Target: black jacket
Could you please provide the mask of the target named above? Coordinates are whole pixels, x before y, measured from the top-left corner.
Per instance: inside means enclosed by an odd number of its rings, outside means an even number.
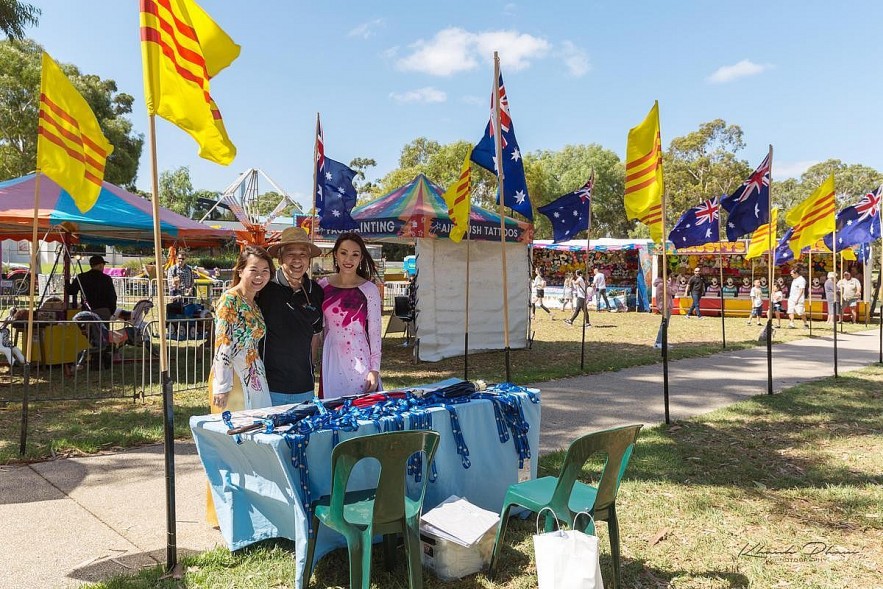
[[[97,269],[92,269],[82,273],[73,279],[70,285],[69,293],[73,295],[82,292],[82,297],[86,306],[92,310],[104,308],[114,313],[117,307],[117,297],[112,278]]]

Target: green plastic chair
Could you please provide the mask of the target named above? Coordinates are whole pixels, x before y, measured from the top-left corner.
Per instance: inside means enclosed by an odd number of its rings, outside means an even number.
[[[309,586],[315,549],[315,536],[320,521],[346,538],[349,556],[351,588],[369,589],[372,548],[372,538],[379,534],[384,536],[385,565],[389,571],[394,567],[395,534],[402,532],[408,560],[410,589],[418,589],[423,587],[419,524],[428,476],[426,468],[431,462],[437,449],[440,437],[436,431],[392,431],[391,432],[349,439],[337,445],[332,452],[332,483],[330,496],[324,496],[312,503],[314,536],[308,540],[304,585]],[[377,488],[346,493],[348,480],[356,464],[366,458],[376,458],[380,463],[380,475]],[[407,460],[418,451],[424,453],[424,473],[418,499],[411,499],[406,494]]]
[[[591,433],[576,440],[569,447],[558,477],[549,476],[510,485],[505,496],[488,575],[492,578],[497,564],[508,522],[509,512],[513,506],[520,506],[537,513],[544,508],[550,508],[560,521],[566,522],[572,529],[574,516],[583,511],[587,512],[597,521],[607,521],[614,566],[615,587],[620,587],[620,554],[619,531],[615,505],[615,501],[620,483],[630,458],[642,423]],[[607,458],[597,488],[576,480],[585,463],[597,453],[606,454]],[[545,517],[545,529],[550,532],[554,520],[548,513]],[[584,531],[595,534],[594,523],[590,520]]]

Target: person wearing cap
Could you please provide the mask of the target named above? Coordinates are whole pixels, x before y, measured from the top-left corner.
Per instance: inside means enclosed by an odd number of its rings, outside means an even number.
[[[69,295],[76,297],[77,293],[82,293],[82,307],[91,311],[104,320],[109,320],[116,310],[117,296],[112,278],[103,272],[107,261],[100,255],[94,255],[89,258],[90,270],[81,273],[72,280],[68,289]]]
[[[310,266],[311,259],[321,254],[321,250],[311,242],[305,230],[299,227],[290,227],[283,230],[278,241],[268,247],[268,252],[279,260],[279,267],[267,287],[260,292],[257,301],[267,325],[267,331],[260,349],[266,370],[271,399],[274,406],[301,402],[312,399],[314,395],[314,369],[323,326],[323,289],[306,274]]]

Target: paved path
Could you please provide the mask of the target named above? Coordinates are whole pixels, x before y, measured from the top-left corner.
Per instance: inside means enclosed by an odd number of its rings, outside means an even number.
[[[165,502],[162,446],[151,446],[119,453],[51,461],[26,466],[0,467],[0,519],[5,529],[0,538],[0,587],[5,589],[71,587],[165,562]],[[536,384],[543,392],[541,452],[562,448],[580,433],[628,422],[659,423],[663,421],[661,364],[596,375],[577,377]],[[706,358],[682,360],[670,363],[671,419],[688,418],[766,391],[766,359],[764,347],[734,352],[726,352]],[[220,533],[204,524],[205,478],[192,442],[176,443],[176,483],[177,543],[179,556],[222,544]],[[801,382],[834,374],[830,339],[819,338],[774,345],[774,386],[777,391]],[[840,340],[840,372],[846,372],[878,361],[878,331],[843,335]]]

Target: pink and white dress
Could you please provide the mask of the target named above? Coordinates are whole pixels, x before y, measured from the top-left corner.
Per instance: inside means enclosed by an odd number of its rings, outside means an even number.
[[[321,381],[322,398],[329,399],[365,392],[365,379],[370,371],[380,371],[381,353],[381,298],[377,286],[369,280],[357,287],[341,288],[331,285],[325,277],[318,281],[324,292],[323,312],[324,318],[324,336]]]

